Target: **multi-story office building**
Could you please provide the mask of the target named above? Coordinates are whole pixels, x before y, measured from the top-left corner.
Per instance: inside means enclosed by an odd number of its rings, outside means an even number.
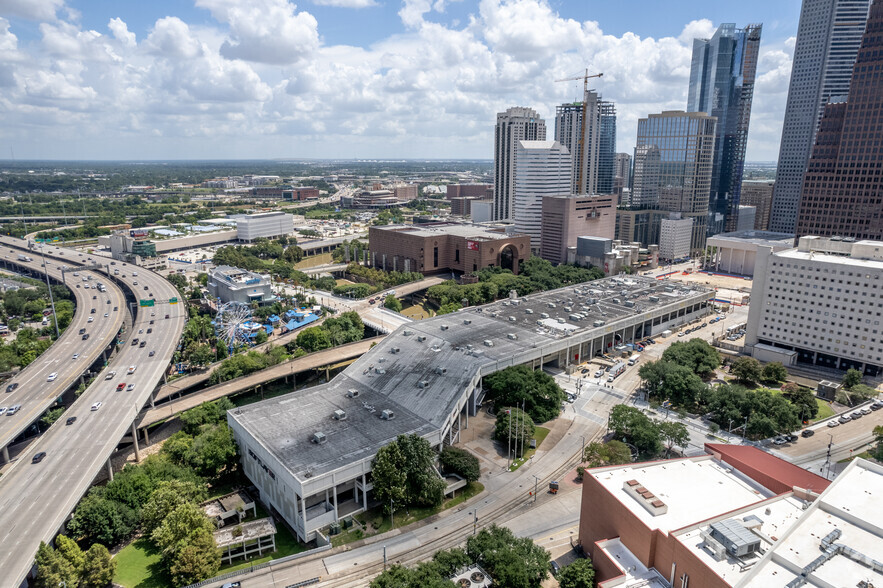
[[[555,132],[555,140],[565,146],[572,155],[573,168],[571,194],[596,194],[598,189],[598,172],[601,130],[601,116],[602,102],[596,92],[585,90],[583,101],[560,105],[556,109]]]
[[[295,188],[282,190],[282,198],[289,200],[302,201],[314,199],[318,199],[320,196],[320,192],[318,188],[312,187],[299,187]]]
[[[519,141],[546,141],[546,128],[544,120],[531,108],[513,107],[497,115],[495,131],[494,160],[494,220],[512,220],[515,186],[516,152]]]
[[[668,262],[689,257],[691,252],[691,240],[694,218],[681,218],[680,213],[672,213],[668,218],[661,219],[660,224],[659,253],[659,258]]]
[[[653,210],[642,211],[646,221],[655,225],[642,232],[650,239],[658,235],[658,221],[667,217],[669,212],[680,212],[683,218],[694,218],[691,242],[691,249],[695,252],[704,250],[715,138],[715,117],[699,112],[667,111],[660,114],[652,114],[638,121],[636,148],[655,146],[659,151],[658,199],[655,209],[659,214],[653,214]],[[616,238],[625,241],[640,241],[646,244],[654,244],[659,242],[637,237],[637,233],[621,230]],[[630,227],[635,227],[643,223],[636,220]],[[635,183],[638,174],[636,161]]]
[[[492,185],[488,184],[450,184],[446,186],[446,198],[449,200],[460,197],[474,197],[483,198],[492,197]]]
[[[818,129],[818,123],[825,106],[832,97],[838,100],[849,93],[853,67],[865,28],[870,0],[803,0],[795,47],[780,147],[772,211],[769,227],[772,231],[791,233],[795,230],[805,173]]]
[[[746,231],[754,229],[756,220],[757,210],[755,206],[740,205],[738,208],[738,212],[737,231]]]
[[[294,215],[277,211],[272,212],[233,216],[229,217],[236,220],[237,240],[251,242],[258,238],[271,238],[292,233],[294,229]]]
[[[741,204],[748,206],[754,206],[756,210],[754,229],[764,231],[768,230],[772,206],[775,181],[771,180],[746,180],[742,182],[742,188],[740,200]]]
[[[687,108],[688,112],[703,112],[717,118],[712,174],[709,198],[709,220],[707,229],[709,234],[735,230],[742,178],[762,25],[751,25],[739,30],[733,23],[721,25],[710,39],[694,39]]]
[[[570,195],[572,166],[571,155],[567,148],[556,141],[519,141],[516,156],[517,164],[513,211],[513,219],[516,231],[530,236],[532,250],[536,255],[541,251],[543,196]]]
[[[555,264],[565,263],[567,259],[567,249],[577,245],[577,239],[582,236],[605,238],[612,241],[615,234],[616,202],[614,195],[605,194],[593,196],[586,195],[578,196],[546,196],[542,198],[541,225],[541,257]]]
[[[632,157],[630,153],[616,153],[615,158],[614,177],[623,178],[625,186],[630,186]]]
[[[747,324],[745,345],[756,358],[781,361],[786,364],[796,362],[843,370],[855,368],[875,377],[883,368],[883,326],[879,315],[883,310],[883,242],[819,237],[800,237],[797,249],[774,252],[771,247],[758,247],[755,264],[752,297]]]
[[[659,147],[653,144],[639,146],[635,148],[634,169],[631,188],[628,199],[620,203],[631,209],[648,209],[657,206],[659,202],[660,179],[659,175],[661,163]]]
[[[599,101],[600,117],[600,129],[598,163],[598,176],[596,194],[614,194],[614,182],[616,171],[616,110],[613,102],[605,101]]]
[[[829,103],[825,108],[810,161],[805,175],[796,231],[797,235],[836,235],[861,239],[883,240],[883,150],[880,146],[883,139],[883,109],[880,104],[883,93],[883,1],[875,0],[868,16],[867,27],[856,58],[847,102]]]
[[[272,294],[271,283],[269,277],[245,270],[229,266],[218,266],[210,272],[207,287],[210,295],[223,303],[230,302],[238,302],[249,304],[256,302],[260,304],[274,302],[276,297]]]

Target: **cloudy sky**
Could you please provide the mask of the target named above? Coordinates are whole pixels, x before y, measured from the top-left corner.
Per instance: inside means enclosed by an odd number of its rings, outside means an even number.
[[[554,82],[588,69],[605,75],[591,84],[618,108],[618,150],[632,151],[637,118],[656,111],[685,108],[692,38],[710,36],[721,22],[764,24],[747,159],[751,161],[776,160],[801,0],[305,0],[298,4],[285,0],[0,0],[0,159],[87,159],[324,158],[491,158],[494,114],[512,105],[533,106],[548,120],[558,103],[579,98],[581,82]]]

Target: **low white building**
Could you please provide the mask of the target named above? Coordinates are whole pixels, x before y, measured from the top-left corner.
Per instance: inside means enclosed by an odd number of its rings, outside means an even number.
[[[745,348],[756,355],[758,348],[766,359],[777,349],[781,350],[783,363],[792,358],[799,363],[839,370],[858,369],[867,375],[876,376],[883,370],[883,285],[883,242],[806,236],[801,237],[797,248],[776,252],[766,245],[758,247],[751,301],[746,330]]]
[[[280,211],[230,217],[237,220],[237,238],[241,241],[251,242],[259,238],[271,238],[291,234],[294,230],[294,216]]]
[[[686,258],[690,257],[692,232],[693,226],[693,218],[680,218],[679,213],[673,213],[670,218],[661,220],[660,228],[659,259],[670,260]]]
[[[756,255],[759,247],[769,247],[775,252],[793,248],[794,234],[750,230],[727,233],[722,233],[708,238],[707,243],[708,256],[705,261],[705,269],[716,272],[750,277],[754,275]]]

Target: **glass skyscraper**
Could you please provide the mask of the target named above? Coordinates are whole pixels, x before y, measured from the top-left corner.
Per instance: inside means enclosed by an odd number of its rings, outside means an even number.
[[[614,190],[614,184],[616,156],[616,110],[613,102],[605,101],[600,101],[600,131],[598,155],[598,175],[596,193],[601,194],[612,194]]]
[[[739,200],[762,25],[752,25],[739,29],[731,23],[721,25],[710,39],[694,39],[687,108],[688,112],[703,112],[716,117],[717,123],[709,200],[708,235],[735,230],[738,219]]]

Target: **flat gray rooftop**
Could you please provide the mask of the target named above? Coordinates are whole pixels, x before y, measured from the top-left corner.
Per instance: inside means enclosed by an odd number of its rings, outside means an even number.
[[[458,223],[443,223],[439,224],[413,225],[391,225],[378,228],[385,230],[397,231],[402,233],[424,237],[452,235],[468,238],[485,239],[497,240],[509,237],[522,235],[522,233],[516,233],[509,235],[499,231],[491,230],[486,226],[474,224]]]
[[[689,298],[712,292],[704,288],[639,276],[608,278],[515,299],[505,300],[401,326],[328,383],[237,409],[228,413],[300,480],[332,471],[347,464],[373,456],[379,448],[403,434],[429,435],[445,428],[467,389],[480,371],[493,372],[495,362],[502,368],[527,352],[560,345],[562,339],[597,331],[599,336],[610,322],[677,305]],[[315,432],[324,433],[326,441],[318,445],[310,440]],[[393,410],[394,418],[388,421],[381,418],[384,410]],[[346,412],[343,421],[332,417],[337,409]],[[355,398],[348,397],[350,389],[359,392]]]
[[[714,235],[711,239],[734,241],[772,247],[781,248],[783,245],[789,248],[794,246],[794,234],[768,231],[754,230],[745,230]]]

